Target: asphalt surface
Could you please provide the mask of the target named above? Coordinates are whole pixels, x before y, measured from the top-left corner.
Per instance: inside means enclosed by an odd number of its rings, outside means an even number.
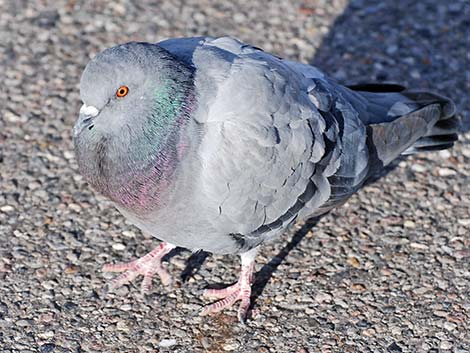
[[[443,352],[462,353],[470,351],[469,283],[470,227],[470,3],[466,0],[378,1],[366,0],[194,1],[24,1],[0,0],[0,217],[0,353],[119,352]],[[102,290],[109,277],[100,271],[104,263],[131,260],[148,252],[158,243],[127,223],[109,202],[96,195],[77,173],[70,132],[81,104],[78,91],[79,76],[90,57],[105,48],[131,40],[156,42],[167,37],[229,34],[284,57],[311,62],[346,84],[379,80],[434,90],[454,98],[464,121],[460,142],[450,151],[422,154],[397,161],[378,179],[320,221],[301,225],[275,242],[264,247],[258,259],[252,318],[244,327],[237,322],[234,310],[211,317],[197,316],[206,301],[200,295],[207,285],[232,283],[237,279],[239,262],[236,256],[194,256],[183,250],[170,258],[169,269],[177,281],[171,289],[155,283],[153,293],[144,299],[139,293],[138,281],[102,298]]]

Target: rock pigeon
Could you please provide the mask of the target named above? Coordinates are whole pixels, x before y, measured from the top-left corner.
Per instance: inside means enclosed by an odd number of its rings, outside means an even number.
[[[203,308],[202,315],[217,312],[239,301],[238,318],[244,321],[249,307],[255,260],[260,245],[279,236],[295,222],[321,215],[344,202],[361,187],[368,178],[400,155],[449,148],[457,138],[458,121],[452,101],[434,93],[409,90],[397,85],[369,84],[347,87],[340,85],[316,68],[306,64],[286,60],[230,37],[197,37],[165,40],[156,44],[132,42],[106,49],[88,63],[81,78],[80,93],[83,105],[73,131],[76,156],[81,174],[94,189],[108,198],[130,222],[163,242],[155,249],[143,257],[127,264],[105,265],[104,271],[123,272],[110,283],[111,290],[143,274],[142,292],[150,291],[153,274],[159,275],[165,285],[172,280],[162,262],[162,257],[176,247],[222,254],[240,254],[241,270],[238,282],[224,289],[209,289],[204,294],[220,300]]]

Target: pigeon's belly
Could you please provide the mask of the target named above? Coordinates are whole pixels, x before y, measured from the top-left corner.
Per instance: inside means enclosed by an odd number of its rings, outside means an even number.
[[[143,216],[132,213],[125,209],[118,207],[121,213],[133,224],[144,232],[153,236],[160,240],[194,251],[203,250],[213,253],[222,254],[231,254],[240,252],[240,242],[230,234],[225,234],[215,227],[214,223],[207,220],[203,212],[195,212],[193,208],[189,207],[177,209],[177,207],[166,207],[165,209]]]

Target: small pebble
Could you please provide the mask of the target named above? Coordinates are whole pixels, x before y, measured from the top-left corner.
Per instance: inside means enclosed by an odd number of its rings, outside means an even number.
[[[428,168],[425,166],[420,164],[416,164],[416,163],[411,166],[411,170],[412,170],[418,173],[422,173],[426,171],[427,171]]]
[[[456,175],[458,173],[454,170],[449,168],[439,168],[438,171],[439,176],[444,177]]]
[[[458,224],[459,224],[466,227],[469,226],[470,226],[470,218],[465,218],[467,219],[459,219],[457,220]]]
[[[114,243],[112,246],[113,249],[117,251],[122,251],[126,249],[126,246],[124,244],[120,243]]]
[[[163,339],[157,344],[161,347],[164,348],[168,348],[173,346],[177,344],[177,341],[174,339]]]
[[[447,350],[452,348],[452,344],[448,341],[441,341],[439,347],[441,349]]]
[[[16,209],[12,206],[10,205],[7,205],[0,207],[0,211],[4,212],[5,213],[10,213],[14,211]]]

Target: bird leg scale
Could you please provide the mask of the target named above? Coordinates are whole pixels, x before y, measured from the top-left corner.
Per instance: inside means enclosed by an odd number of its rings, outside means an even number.
[[[213,298],[221,299],[207,306],[202,310],[201,315],[206,315],[219,312],[224,309],[232,306],[236,302],[240,300],[241,302],[238,311],[238,318],[242,323],[246,318],[250,304],[251,292],[251,286],[253,282],[253,274],[257,249],[255,248],[241,255],[242,263],[239,279],[236,283],[228,287],[221,289],[209,289],[204,292],[204,296]]]
[[[159,246],[149,253],[142,257],[129,263],[111,264],[107,264],[103,267],[103,271],[108,272],[124,272],[112,280],[108,286],[109,290],[112,290],[121,286],[133,280],[139,275],[143,275],[143,280],[141,286],[141,292],[144,294],[150,292],[152,285],[152,281],[154,274],[158,274],[163,284],[167,285],[171,284],[172,279],[162,262],[162,258],[176,247],[170,243],[162,242]]]

